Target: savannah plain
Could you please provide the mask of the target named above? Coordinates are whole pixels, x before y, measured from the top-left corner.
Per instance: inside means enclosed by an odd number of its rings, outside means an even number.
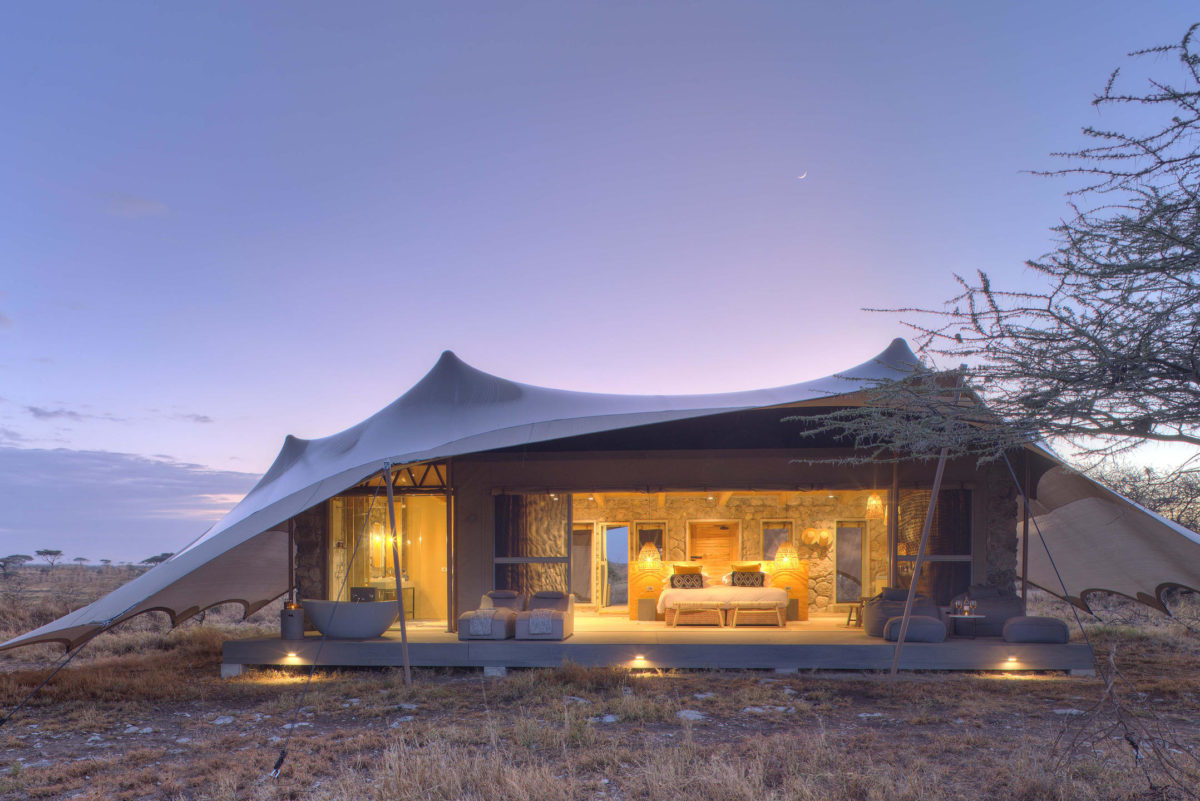
[[[415,670],[411,689],[396,670],[278,670],[252,670],[232,681],[218,678],[222,640],[277,632],[277,603],[242,621],[238,607],[222,607],[172,630],[164,615],[147,614],[99,636],[0,729],[0,799],[342,800],[433,799],[456,801],[618,799],[722,801],[920,799],[1196,799],[1200,776],[1200,602],[1187,594],[1174,600],[1175,618],[1115,598],[1096,605],[1096,615],[1080,614],[1102,668],[1097,676],[928,673],[889,678],[861,673],[668,672],[583,668],[513,671],[505,678],[485,678],[476,670]],[[26,566],[6,586],[0,606],[0,637],[6,639],[89,601],[134,576],[138,567]],[[7,714],[44,679],[63,651],[36,646],[0,654],[0,703]],[[1039,593],[1034,612],[1075,620],[1068,606]],[[284,746],[288,751],[278,779],[269,775]]]

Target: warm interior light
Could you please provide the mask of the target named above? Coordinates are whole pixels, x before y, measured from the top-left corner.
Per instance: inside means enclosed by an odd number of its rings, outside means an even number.
[[[820,530],[812,527],[803,529],[801,535],[801,539],[804,544],[812,546],[817,544],[820,532]]]
[[[642,547],[638,554],[637,560],[642,567],[647,570],[660,569],[662,561],[660,552],[655,544],[651,542],[647,542]]]
[[[287,655],[288,658],[297,658],[297,653],[295,652],[288,652]]]
[[[869,519],[880,519],[884,518],[885,514],[884,504],[880,495],[873,493],[868,497],[866,508],[865,517]]]
[[[780,545],[777,550],[775,555],[774,564],[777,570],[782,569],[795,568],[799,562],[799,555],[794,545],[789,542],[785,542]]]

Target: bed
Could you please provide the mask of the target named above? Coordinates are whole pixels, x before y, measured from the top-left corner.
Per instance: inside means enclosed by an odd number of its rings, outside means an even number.
[[[737,587],[720,584],[695,589],[665,588],[657,600],[657,611],[664,616],[668,625],[675,625],[686,621],[675,619],[680,604],[686,604],[688,623],[716,625],[725,625],[730,610],[740,603],[752,604],[757,608],[744,610],[738,616],[738,622],[778,624],[776,612],[761,607],[765,604],[773,604],[786,610],[789,597],[784,587]]]

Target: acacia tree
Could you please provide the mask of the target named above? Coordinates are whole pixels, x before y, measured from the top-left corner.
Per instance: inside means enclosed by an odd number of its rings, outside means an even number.
[[[36,555],[46,561],[47,565],[47,570],[52,569],[63,556],[63,551],[56,549],[40,549],[35,551]]]
[[[1044,278],[1043,288],[1031,291],[1002,290],[983,272],[959,280],[962,291],[941,309],[901,308],[916,332],[919,350],[933,360],[965,365],[952,381],[960,381],[963,392],[951,401],[945,376],[920,376],[891,388],[877,388],[884,409],[906,408],[919,414],[875,413],[870,421],[843,411],[832,419],[847,434],[903,452],[920,454],[947,444],[954,453],[997,453],[1002,447],[1035,436],[1066,438],[1093,455],[1110,455],[1149,440],[1200,445],[1200,56],[1194,42],[1200,23],[1190,28],[1179,43],[1135,52],[1130,57],[1165,56],[1177,66],[1173,76],[1150,78],[1142,89],[1124,90],[1119,69],[1092,103],[1097,107],[1136,113],[1138,130],[1082,129],[1090,146],[1056,154],[1066,166],[1044,174],[1078,179],[1079,185],[1069,193],[1072,215],[1054,228],[1056,249],[1027,265]],[[922,423],[920,416],[936,411],[935,421]]]
[[[155,566],[164,562],[171,558],[174,554],[171,552],[166,552],[146,558],[140,564]]]
[[[0,559],[0,576],[6,579],[15,574],[16,570],[25,564],[33,560],[33,557],[25,554],[11,554]]]

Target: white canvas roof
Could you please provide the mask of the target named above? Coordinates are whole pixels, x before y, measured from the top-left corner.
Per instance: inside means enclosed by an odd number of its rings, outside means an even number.
[[[1029,556],[1029,581],[1086,609],[1087,593],[1098,591],[1116,592],[1166,611],[1161,594],[1173,586],[1200,590],[1200,535],[1143,508],[1061,463],[1047,471],[1038,481],[1036,498],[1031,501]]]
[[[176,624],[218,603],[241,602],[249,614],[287,591],[287,534],[276,528],[299,513],[355,485],[390,464],[403,465],[650,424],[816,401],[853,402],[847,397],[877,382],[904,378],[920,365],[905,341],[897,338],[878,356],[832,376],[776,388],[721,394],[681,396],[636,396],[572,392],[523,384],[481,372],[446,351],[428,374],[397,400],[357,425],[328,437],[308,441],[289,436],[272,466],[245,498],[209,531],[167,561],[97,601],[44,626],[0,645],[0,650],[42,642],[58,642],[72,648],[116,623],[150,610],[166,611]],[[1170,564],[1148,557],[1120,591],[1135,595],[1134,585],[1154,593],[1165,575],[1189,586],[1200,586],[1200,577],[1179,568],[1182,554],[1190,565],[1200,565],[1200,545],[1194,537],[1137,507],[1129,525],[1114,533],[1125,540],[1170,539],[1175,549],[1151,551],[1171,558]],[[1073,534],[1052,515],[1061,507],[1047,508],[1043,530],[1065,539],[1054,555],[1060,565],[1086,546],[1087,532]],[[1081,580],[1072,586],[1107,589],[1107,584]],[[1054,592],[1057,586],[1038,571],[1038,583]],[[1038,564],[1031,547],[1031,570]]]

